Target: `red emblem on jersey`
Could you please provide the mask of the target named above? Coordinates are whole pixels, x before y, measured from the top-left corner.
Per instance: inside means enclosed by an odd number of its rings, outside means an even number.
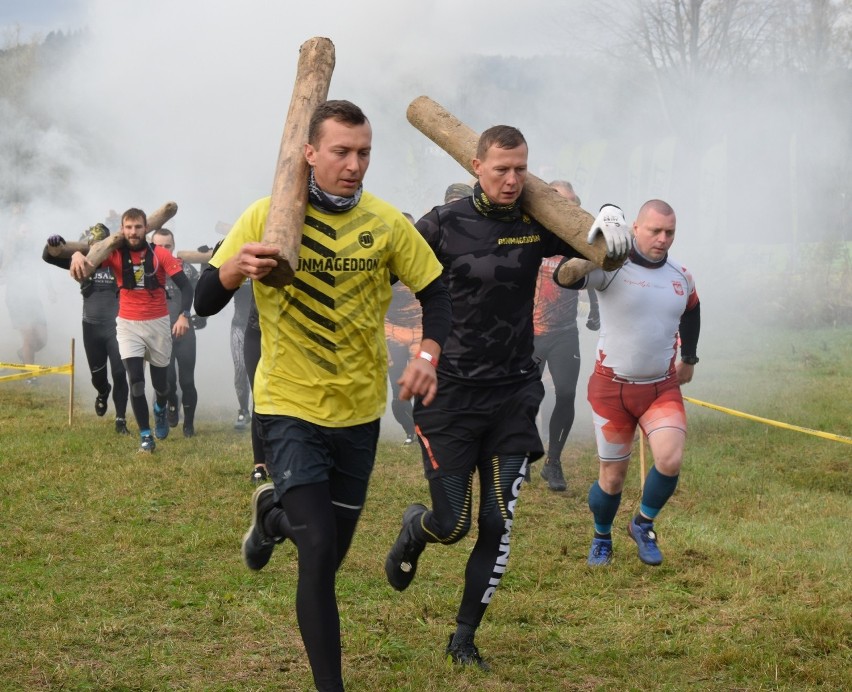
[[[682,296],[684,295],[684,289],[680,281],[672,281],[672,285],[677,295]]]

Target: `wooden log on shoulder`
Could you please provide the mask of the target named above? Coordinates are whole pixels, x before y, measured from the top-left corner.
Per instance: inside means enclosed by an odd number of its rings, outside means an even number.
[[[209,262],[213,254],[213,250],[212,249],[206,252],[192,251],[178,251],[176,254],[177,257],[185,262],[192,264],[203,264]]]
[[[51,256],[70,259],[77,252],[83,253],[96,269],[115,249],[124,246],[124,236],[120,233],[115,233],[102,240],[92,244],[91,247],[88,243],[75,241],[66,243],[55,247],[47,246],[48,252]]]
[[[149,232],[155,230],[162,228],[169,220],[175,216],[178,210],[177,204],[173,201],[169,201],[151,213],[147,215],[147,227]]]
[[[578,258],[572,258],[560,265],[558,272],[558,283],[563,286],[568,286],[578,281],[597,267],[593,262]]]
[[[111,235],[106,238],[91,245],[87,254],[87,258],[93,267],[97,268],[111,255],[113,251],[122,247],[125,245],[125,239],[123,234],[119,232]]]
[[[54,257],[69,258],[76,252],[80,252],[85,255],[89,256],[89,260],[93,261],[89,254],[92,248],[99,244],[97,242],[90,247],[87,243],[80,241],[71,241],[59,246],[53,247],[48,246],[48,253]],[[168,221],[176,215],[178,208],[176,202],[170,201],[164,204],[149,215],[147,215],[149,231],[156,230],[160,228]],[[99,243],[121,235],[120,229]],[[99,266],[100,264],[109,254],[108,252],[95,266]],[[111,245],[106,245],[103,247],[111,247]]]
[[[328,38],[313,37],[301,45],[294,87],[281,141],[272,190],[270,207],[264,231],[263,242],[278,246],[277,267],[262,280],[264,284],[279,288],[292,282],[297,265],[307,201],[307,183],[309,168],[304,156],[304,146],[307,142],[310,119],[317,106],[326,101],[335,61],[334,45]]]
[[[587,235],[596,217],[568,201],[541,179],[528,172],[521,199],[521,206],[546,228],[569,244],[579,253],[595,264],[609,270],[617,268],[622,262],[607,258],[605,241],[599,236],[591,246],[587,242]],[[409,104],[406,115],[409,122],[457,161],[465,170],[474,175],[472,162],[475,157],[479,135],[437,103],[426,96],[420,96]]]
[[[81,241],[70,241],[58,246],[46,246],[48,254],[54,257],[70,258],[75,252],[80,252],[86,255],[89,251],[89,247],[88,243]]]

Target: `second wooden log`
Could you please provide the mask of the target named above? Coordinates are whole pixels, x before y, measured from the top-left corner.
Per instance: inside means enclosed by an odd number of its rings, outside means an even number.
[[[317,106],[326,101],[335,61],[334,45],[328,38],[314,37],[301,45],[294,87],[281,141],[271,197],[270,209],[266,220],[263,241],[278,247],[277,267],[261,281],[267,285],[279,288],[292,282],[297,266],[307,202],[307,184],[309,168],[303,152],[307,141],[310,119]]]
[[[69,258],[78,251],[87,256],[94,266],[99,266],[114,249],[121,246],[122,241],[112,240],[116,238],[123,238],[120,229],[113,234],[106,238],[91,245],[81,241],[73,241],[54,247],[47,246],[49,254],[55,257]],[[170,201],[162,205],[147,216],[147,227],[149,232],[161,228],[167,222],[176,215],[178,208],[176,202]],[[97,254],[93,257],[90,252],[97,248],[101,248],[96,250]],[[95,258],[100,260],[95,262]]]
[[[579,253],[597,265],[609,270],[619,267],[623,263],[606,257],[606,244],[600,235],[591,246],[587,242],[587,237],[595,217],[567,200],[538,177],[528,172],[521,199],[521,206],[546,228],[566,242]],[[411,103],[407,110],[407,117],[410,123],[456,160],[465,170],[474,175],[472,162],[475,157],[479,135],[437,103],[426,96],[420,96]]]

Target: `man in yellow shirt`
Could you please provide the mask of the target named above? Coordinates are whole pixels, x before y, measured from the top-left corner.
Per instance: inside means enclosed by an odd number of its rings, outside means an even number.
[[[219,312],[246,278],[251,279],[260,319],[261,355],[254,381],[255,412],[272,481],[256,489],[252,501],[253,523],[243,540],[242,555],[249,569],[261,570],[271,557],[275,544],[289,537],[297,547],[299,566],[296,606],[298,622],[318,690],[342,690],[340,624],[335,594],[335,575],[351,543],[366,496],[386,401],[387,355],[383,322],[391,297],[391,275],[398,277],[415,293],[422,306],[423,337],[418,355],[410,361],[400,379],[402,398],[418,397],[428,406],[437,392],[436,364],[451,322],[449,294],[441,280],[442,268],[428,244],[398,210],[362,189],[362,181],[370,162],[372,130],[361,109],[347,101],[329,101],[317,108],[311,120],[305,156],[311,170],[307,182],[309,197],[298,263],[292,284],[278,290],[260,282],[275,265],[276,248],[261,242],[271,199],[259,199],[244,212],[216,252],[196,288],[195,311],[202,316]]]

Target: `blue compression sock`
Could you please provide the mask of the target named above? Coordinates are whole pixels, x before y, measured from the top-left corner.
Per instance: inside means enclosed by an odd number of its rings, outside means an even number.
[[[652,467],[645,480],[640,509],[641,514],[650,519],[654,519],[675,491],[680,475],[667,476],[660,473],[656,467]]]
[[[595,524],[595,530],[597,534],[604,535],[611,533],[612,524],[619,508],[622,494],[621,492],[612,495],[607,493],[600,488],[598,481],[595,481],[590,488],[588,496],[588,501],[589,507],[593,515]]]

